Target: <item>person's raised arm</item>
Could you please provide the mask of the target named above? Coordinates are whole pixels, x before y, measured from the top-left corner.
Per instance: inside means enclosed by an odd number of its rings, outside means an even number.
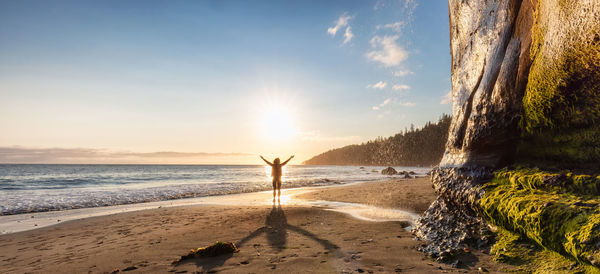
[[[268,164],[268,165],[273,166],[273,164],[265,159],[263,156],[260,156],[260,158]]]
[[[281,164],[282,166],[286,164],[293,158],[294,158],[294,155],[291,156],[291,157]]]

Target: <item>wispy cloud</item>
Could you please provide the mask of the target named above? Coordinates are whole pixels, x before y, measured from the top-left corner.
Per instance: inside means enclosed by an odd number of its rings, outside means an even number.
[[[351,28],[349,24],[349,22],[353,17],[354,16],[350,16],[346,12],[339,17],[334,26],[327,29],[327,32],[333,37],[335,37],[338,31],[341,29],[345,28],[343,45],[349,42],[353,39],[354,35],[351,30]]]
[[[402,84],[396,84],[398,85],[393,85],[392,88],[394,90],[398,90],[402,91],[405,90],[409,90],[411,86]]]
[[[374,110],[378,110],[385,106],[391,102],[391,98],[387,98],[387,99],[382,102],[382,103],[377,106],[373,106],[372,109]]]
[[[402,102],[398,103],[398,105],[406,107],[411,107],[416,106],[416,103],[408,101],[406,102]]]
[[[245,153],[218,153],[196,152],[182,152],[170,151],[148,152],[112,151],[99,149],[83,148],[36,148],[14,147],[0,147],[0,163],[148,163],[157,162],[161,163],[168,162],[177,162],[186,161],[191,162],[204,159],[215,160],[215,158],[240,157],[253,156],[253,154]]]
[[[404,21],[397,21],[397,22],[381,25],[377,25],[376,28],[377,30],[382,29],[390,29],[395,32],[399,33],[403,31],[401,30],[408,24]]]
[[[367,88],[379,89],[383,89],[386,88],[387,84],[386,82],[380,81],[376,83],[371,85],[367,85]]]
[[[418,5],[418,4],[417,0],[404,0],[404,11],[408,20],[412,21],[413,15]]]
[[[441,98],[440,104],[448,104],[452,103],[452,94],[451,90],[449,91],[444,95]]]
[[[393,71],[393,75],[397,77],[402,77],[408,75],[412,75],[415,73],[407,69],[400,69],[402,70],[398,70],[394,72]]]
[[[376,11],[384,7],[385,5],[385,1],[381,0],[378,0],[373,7],[373,11],[374,10]]]
[[[404,60],[408,57],[407,52],[396,42],[399,37],[398,35],[390,36],[375,36],[371,39],[370,43],[373,49],[373,50],[367,53],[368,60],[375,61],[382,63],[385,67],[397,66]]]
[[[344,35],[344,39],[343,44],[345,44],[351,41],[354,36],[354,35],[351,31],[351,27],[349,26],[347,26]]]

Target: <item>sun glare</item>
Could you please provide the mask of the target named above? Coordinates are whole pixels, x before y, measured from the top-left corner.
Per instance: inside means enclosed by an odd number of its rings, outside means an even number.
[[[278,105],[268,106],[265,110],[262,117],[261,124],[263,134],[271,140],[284,141],[288,140],[294,136],[296,132],[293,121],[290,111],[283,107]]]

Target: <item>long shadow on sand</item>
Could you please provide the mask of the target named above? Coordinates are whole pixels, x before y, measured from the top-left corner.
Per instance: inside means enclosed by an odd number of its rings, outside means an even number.
[[[238,248],[242,246],[247,242],[265,232],[268,244],[279,252],[285,249],[287,241],[287,231],[289,230],[305,236],[317,242],[330,252],[332,254],[337,254],[339,247],[327,240],[319,238],[317,235],[298,227],[288,224],[286,216],[280,204],[277,206],[273,205],[271,212],[266,216],[265,226],[259,228],[235,244]],[[233,253],[210,258],[203,258],[193,259],[197,266],[202,267],[202,270],[209,272],[214,268],[224,265],[225,262],[233,256]],[[184,262],[176,264],[178,265]]]
[[[317,235],[298,227],[288,224],[286,216],[280,204],[277,206],[273,205],[272,209],[269,215],[267,216],[265,226],[259,228],[241,240],[236,244],[239,248],[247,242],[265,232],[268,243],[270,246],[278,250],[279,252],[285,249],[287,241],[287,231],[289,230],[303,235],[321,244],[324,248],[333,253],[340,247],[324,239],[319,238]]]

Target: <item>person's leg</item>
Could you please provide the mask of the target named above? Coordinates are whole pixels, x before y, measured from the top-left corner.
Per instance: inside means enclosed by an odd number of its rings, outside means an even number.
[[[278,180],[277,183],[278,194],[278,198],[280,198],[281,194],[281,180]]]
[[[276,179],[273,179],[273,202],[275,201],[276,193],[277,186],[277,182]]]

